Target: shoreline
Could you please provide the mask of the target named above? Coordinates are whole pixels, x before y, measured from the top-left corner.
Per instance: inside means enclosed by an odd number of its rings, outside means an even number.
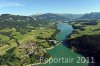
[[[32,66],[37,65],[49,63],[48,62],[51,58],[52,60],[52,55],[46,62],[42,63],[35,63],[27,65],[28,66]],[[51,50],[57,46],[61,44],[61,42],[58,43],[58,44],[53,47],[53,45],[51,48],[47,48],[45,49],[49,51],[50,50]]]
[[[61,40],[60,42],[56,44],[56,45],[49,48],[46,48],[46,50],[51,50],[57,46],[61,44]]]

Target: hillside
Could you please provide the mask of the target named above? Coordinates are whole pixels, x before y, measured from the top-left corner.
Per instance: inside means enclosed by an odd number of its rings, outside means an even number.
[[[68,41],[67,39],[68,45],[67,47],[71,48],[71,49],[80,54],[84,55],[86,57],[91,57],[89,58],[93,57],[95,61],[96,65],[96,66],[100,66],[100,62],[99,64],[100,60],[99,57],[100,59],[100,22],[93,22],[95,23],[91,22],[73,22],[70,24],[72,24],[74,29],[75,29],[71,35],[70,34]]]
[[[90,13],[87,13],[80,17],[79,19],[95,19],[99,20],[100,18],[100,12],[94,12]]]

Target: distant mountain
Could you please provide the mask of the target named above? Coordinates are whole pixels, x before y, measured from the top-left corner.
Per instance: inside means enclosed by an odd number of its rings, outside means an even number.
[[[100,12],[94,12],[90,13],[87,13],[80,17],[79,19],[100,19]]]
[[[79,14],[66,14],[52,13],[38,14],[33,15],[29,16],[13,15],[9,14],[3,14],[0,16],[0,20],[10,19],[11,20],[16,20],[29,21],[35,21],[33,20],[37,21],[35,20],[46,22],[50,21],[48,22],[53,21],[51,22],[60,21],[67,21],[77,19],[84,19],[82,20],[93,19],[91,20],[95,19],[99,19],[100,21],[100,12],[91,12],[93,13]]]
[[[45,14],[38,15],[36,16],[35,14],[35,18],[42,20],[55,20],[59,21],[60,20],[64,21],[65,20],[69,20],[69,18],[65,18],[65,17],[57,14],[51,13],[47,13]],[[33,16],[34,18],[34,15]]]
[[[72,19],[71,20],[79,18],[83,15],[81,14],[57,14],[66,18]]]
[[[81,14],[65,14],[53,13],[44,13],[46,14],[34,15],[32,16],[35,17],[39,19],[46,20],[46,19],[53,20],[60,20],[67,21],[79,18],[83,15]]]

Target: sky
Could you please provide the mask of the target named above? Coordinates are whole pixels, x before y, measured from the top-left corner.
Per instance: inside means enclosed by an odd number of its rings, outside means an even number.
[[[81,14],[93,12],[100,12],[100,0],[0,0],[0,14],[5,14],[5,13],[9,14],[22,15],[31,15],[35,14],[48,13],[66,13],[77,14]]]

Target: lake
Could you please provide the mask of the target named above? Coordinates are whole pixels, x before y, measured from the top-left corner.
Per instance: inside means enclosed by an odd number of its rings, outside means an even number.
[[[56,59],[63,58],[67,58],[69,61],[69,62],[65,61],[68,63],[61,62],[55,63],[54,62],[50,64],[49,63],[45,64],[35,65],[38,66],[88,66],[88,64],[86,63],[76,63],[78,62],[78,58],[76,57],[83,57],[83,56],[76,53],[70,50],[66,47],[62,44],[64,43],[62,43],[60,44],[54,48],[48,51],[48,52],[52,57],[52,59],[58,58]],[[61,31],[57,34],[56,39],[57,40],[61,41],[68,38],[65,38],[70,34],[71,34],[73,30],[72,26],[66,23],[60,23],[58,24],[57,25],[57,29],[58,29]],[[73,62],[71,62],[70,63],[70,59],[73,59]]]

